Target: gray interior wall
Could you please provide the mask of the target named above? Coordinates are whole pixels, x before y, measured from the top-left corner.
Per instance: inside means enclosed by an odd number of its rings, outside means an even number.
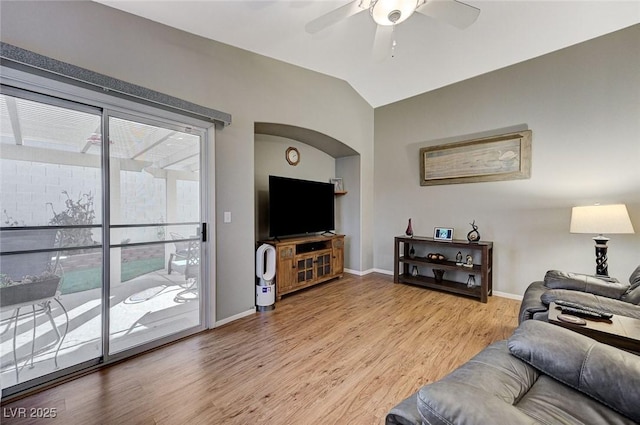
[[[223,320],[254,308],[254,192],[254,122],[285,123],[321,132],[345,143],[361,154],[362,200],[361,227],[371,235],[373,198],[373,109],[345,82],[222,44],[214,42],[91,2],[0,2],[0,36],[2,41],[43,55],[208,107],[233,114],[233,125],[216,131],[215,155],[216,235],[216,320]],[[361,248],[367,241],[363,239],[360,246],[353,247],[368,264],[374,263],[371,245]],[[223,211],[232,211],[232,223],[223,224]]]
[[[336,174],[336,159],[318,149],[297,141],[281,137],[255,134],[255,180],[256,202],[256,236],[258,240],[268,239],[268,205],[269,175],[324,182],[328,183]],[[300,162],[295,166],[290,165],[285,158],[285,153],[288,147],[296,147],[300,154]],[[340,215],[336,207],[336,229],[340,229]],[[291,194],[294,199],[296,194]]]
[[[360,246],[361,240],[360,213],[361,209],[360,174],[360,156],[355,155],[346,157],[337,158],[335,163],[336,171],[336,177],[342,178],[344,189],[348,193],[337,197],[336,202],[337,221],[340,221],[340,232],[345,234],[345,268],[351,271],[366,271],[362,266],[361,250],[351,248]]]
[[[432,235],[434,226],[455,227],[455,238],[465,239],[474,218],[482,237],[495,243],[494,290],[521,296],[529,283],[542,278],[548,268],[595,274],[594,235],[569,234],[571,207],[579,205],[626,203],[637,234],[631,235],[609,235],[609,274],[625,280],[639,263],[640,253],[640,72],[640,24],[630,28],[435,91],[380,108],[375,110],[375,263],[377,268],[393,270],[393,237],[404,232],[409,217],[413,218],[414,232],[419,235]],[[419,151],[421,147],[514,128],[528,127],[533,131],[531,180],[420,187],[419,182]]]

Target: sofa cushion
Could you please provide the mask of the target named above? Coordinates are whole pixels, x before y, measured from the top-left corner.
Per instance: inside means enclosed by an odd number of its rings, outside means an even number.
[[[584,393],[637,422],[640,422],[640,384],[640,358],[635,355],[598,342],[592,339],[564,328],[540,321],[529,320],[522,323],[508,340],[508,346],[511,353],[537,369],[559,381]]]
[[[623,294],[621,298],[623,301],[637,305],[640,305],[640,264],[631,275],[629,279],[630,286],[627,291]]]
[[[517,408],[542,424],[555,424],[624,425],[637,424],[634,421],[614,411],[610,408],[581,392],[571,388],[556,380],[546,375],[541,375],[532,387],[517,404]]]
[[[626,282],[622,283],[612,278],[597,277],[589,275],[576,273],[566,272],[555,270],[548,270],[544,278],[545,286],[552,289],[565,289],[581,291],[616,299],[620,299],[623,294],[628,290],[630,285]]]
[[[490,345],[467,362],[441,380],[425,386],[419,390],[417,400],[418,409],[425,424],[445,424],[538,424],[535,420],[519,410],[514,404],[523,397],[539,376],[537,370],[509,354],[505,341],[500,341]]]

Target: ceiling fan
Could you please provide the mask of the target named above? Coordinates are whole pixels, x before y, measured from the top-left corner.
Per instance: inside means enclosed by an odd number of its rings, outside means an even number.
[[[347,4],[331,11],[307,23],[304,29],[309,33],[314,34],[356,14],[368,9],[372,18],[377,25],[376,34],[374,41],[374,56],[379,57],[385,56],[391,46],[392,57],[395,46],[395,40],[393,34],[395,27],[409,18],[416,12],[442,21],[460,29],[466,28],[475,22],[481,11],[477,8],[455,0],[353,0]]]

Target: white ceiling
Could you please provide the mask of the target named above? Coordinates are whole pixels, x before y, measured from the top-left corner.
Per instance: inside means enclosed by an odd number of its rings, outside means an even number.
[[[481,10],[478,20],[464,31],[423,15],[415,14],[396,28],[396,55],[381,62],[371,56],[376,25],[366,10],[314,35],[305,32],[304,24],[350,1],[308,1],[304,0],[256,1],[235,0],[165,1],[99,0],[103,4],[198,35],[345,80],[373,107],[378,107],[501,68],[636,24],[640,23],[640,1],[601,0],[597,1],[573,0],[565,1],[519,0],[464,0]]]

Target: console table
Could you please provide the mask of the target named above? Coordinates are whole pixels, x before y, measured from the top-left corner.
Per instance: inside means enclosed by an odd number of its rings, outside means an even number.
[[[475,243],[459,240],[447,242],[435,240],[429,237],[417,237],[397,236],[394,242],[394,283],[406,283],[477,298],[483,303],[487,302],[488,296],[492,294],[492,279],[493,243],[488,241],[482,241]],[[471,255],[473,259],[473,266],[457,265],[455,259],[457,252],[461,252],[464,262],[467,255]],[[431,275],[433,269],[443,270],[454,277],[438,280]],[[442,261],[434,261],[427,258],[428,253],[441,253],[447,258]],[[478,286],[468,287],[466,281],[460,281],[472,274]],[[414,276],[411,272],[414,266],[418,268],[418,274]],[[415,256],[410,256],[411,246],[416,252]]]

